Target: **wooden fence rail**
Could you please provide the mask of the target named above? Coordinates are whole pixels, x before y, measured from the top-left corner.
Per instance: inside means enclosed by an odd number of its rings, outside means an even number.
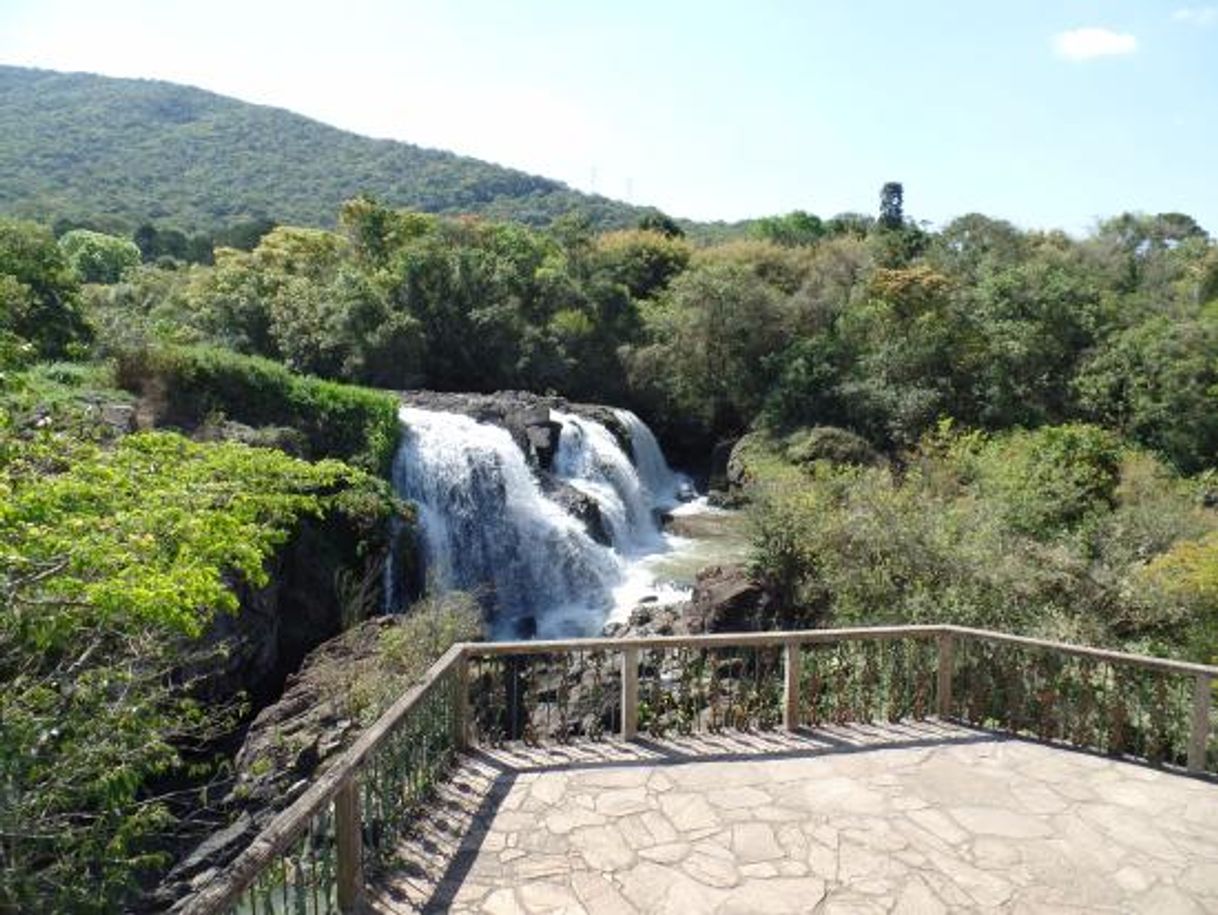
[[[654,736],[731,729],[785,728],[924,717],[929,715],[1201,773],[1218,773],[1218,749],[1214,745],[1213,693],[1218,668],[954,626],[897,626],[847,629],[615,639],[456,644],[299,798],[273,819],[238,858],[191,897],[180,911],[186,915],[266,915],[350,913],[359,910],[366,881],[389,863],[394,844],[458,753],[471,743],[584,739],[615,735],[629,741],[644,731]]]

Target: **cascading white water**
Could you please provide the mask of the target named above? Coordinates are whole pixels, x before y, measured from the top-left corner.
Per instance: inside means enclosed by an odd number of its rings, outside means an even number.
[[[576,635],[598,630],[613,604],[612,589],[622,580],[622,565],[612,552],[591,539],[580,523],[543,495],[519,448],[506,430],[459,415],[403,407],[400,414],[405,430],[393,471],[396,490],[417,504],[430,589],[442,591],[456,589],[474,591],[492,608],[493,635],[501,638],[529,634],[533,626],[523,622],[532,618],[538,636]]]
[[[634,555],[664,549],[665,544],[653,513],[655,502],[636,469],[611,432],[598,422],[555,410],[551,415],[562,427],[552,469],[557,475],[596,501],[603,517],[609,525],[614,546],[621,554]]]
[[[629,410],[615,408],[614,413],[622,424],[626,427],[630,435],[635,467],[653,505],[659,508],[669,508],[681,501],[683,493],[692,492],[692,485],[687,477],[676,473],[670,468],[652,431],[639,417]]]
[[[611,615],[622,616],[642,600],[675,601],[687,596],[688,590],[657,583],[645,560],[667,549],[672,539],[661,533],[654,509],[674,505],[683,480],[669,469],[651,432],[633,413],[619,411],[619,419],[630,432],[634,463],[604,425],[573,414],[551,411],[561,430],[552,470],[558,477],[595,500],[610,530],[612,548],[593,541],[582,524],[545,495],[524,456],[506,430],[462,415],[403,407],[399,414],[405,430],[393,470],[396,491],[418,506],[424,565],[431,591],[466,590],[475,593],[489,610],[492,637],[568,637],[597,634]]]

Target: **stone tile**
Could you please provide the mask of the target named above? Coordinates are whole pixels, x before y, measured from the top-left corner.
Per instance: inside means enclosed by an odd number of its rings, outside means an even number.
[[[770,806],[770,798],[768,794],[756,788],[746,786],[740,787],[708,790],[706,797],[710,804],[718,808],[733,809],[743,808],[751,810],[761,806]]]
[[[572,848],[593,870],[608,872],[626,868],[632,864],[635,859],[635,852],[617,827],[611,824],[602,826],[586,827],[574,831],[571,835]]]
[[[705,797],[700,794],[673,792],[659,796],[659,806],[668,820],[679,832],[686,832],[701,829],[718,827],[718,818]]]
[[[717,910],[718,915],[756,915],[761,912],[770,915],[795,915],[812,911],[825,897],[825,885],[820,881],[804,878],[795,879],[776,877],[777,878],[748,880],[731,892]]]
[[[612,881],[602,875],[578,872],[572,875],[572,887],[576,895],[589,915],[631,915],[638,910],[625,899]]]
[[[585,909],[573,890],[566,883],[550,882],[530,882],[517,887],[517,896],[523,908],[531,915],[542,915],[546,913],[583,913]]]
[[[552,833],[564,835],[580,827],[601,825],[608,821],[606,816],[575,805],[565,805],[556,808],[547,813],[542,820],[543,827]]]
[[[907,879],[897,896],[894,908],[892,910],[893,915],[944,915],[949,911],[947,907],[920,877],[913,875]]]
[[[988,806],[948,808],[947,813],[969,833],[974,835],[993,836],[1016,839],[1022,839],[1051,836],[1053,832],[1052,828],[1040,818],[1029,816],[1014,810]]]
[[[482,905],[480,910],[488,915],[522,915],[527,911],[517,902],[513,888],[503,888],[492,892]]]
[[[776,860],[785,857],[785,852],[779,844],[772,829],[767,823],[742,823],[733,827],[731,849],[736,861],[743,865]]]
[[[373,911],[389,915],[418,909],[494,913],[588,912],[594,915],[718,912],[937,912],[986,909],[1040,913],[1085,911],[1218,912],[1218,786],[1139,766],[933,724],[834,728],[825,734],[853,748],[844,754],[816,735],[721,735],[703,744],[691,737],[677,744],[681,762],[661,762],[663,745],[574,744],[559,751],[507,750],[473,759],[439,790],[434,810],[425,811],[416,835],[398,851],[415,869],[372,889]],[[939,743],[916,747],[888,747],[883,740],[925,739],[930,732]],[[457,851],[471,860],[455,879],[448,863]],[[782,741],[802,740],[811,755],[793,754]],[[731,754],[732,759],[697,760],[699,752]],[[485,803],[497,785],[507,788],[496,802]]]
[[[720,888],[731,888],[739,882],[740,877],[735,863],[730,856],[721,856],[708,853],[705,849],[700,848],[692,851],[680,864],[680,868],[689,876],[705,886]]]
[[[662,864],[673,864],[685,858],[692,849],[688,842],[677,842],[638,850],[639,857],[652,862]]]
[[[629,789],[606,790],[596,798],[596,811],[601,814],[614,817],[643,812],[649,809],[648,797],[645,787],[627,788]]]

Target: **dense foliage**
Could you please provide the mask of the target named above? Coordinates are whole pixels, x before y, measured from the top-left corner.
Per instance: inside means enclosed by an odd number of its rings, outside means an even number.
[[[920,442],[902,473],[887,466],[837,464],[823,459],[798,467],[783,454],[785,442],[761,436],[750,442],[742,457],[754,482],[753,518],[757,569],[789,606],[811,624],[853,625],[950,622],[1214,661],[1218,655],[1218,595],[1214,588],[1218,514],[1201,504],[1203,483],[1180,479],[1149,452],[1121,446],[1111,434],[1090,425],[1068,425],[998,434],[958,433],[946,425]]]
[[[117,382],[126,389],[152,396],[162,424],[192,429],[224,419],[280,433],[268,442],[311,458],[336,457],[386,475],[394,454],[400,432],[396,400],[391,394],[297,375],[271,360],[241,356],[227,350],[203,347],[166,347],[123,351],[117,355]]]
[[[197,445],[169,432],[132,435],[104,448],[61,433],[52,422],[30,435],[7,424],[0,428],[0,710],[0,908],[68,911],[111,910],[139,875],[165,866],[164,839],[173,824],[167,799],[149,793],[150,783],[181,771],[189,755],[231,722],[232,710],[200,703],[190,687],[216,661],[199,637],[214,614],[237,610],[232,582],[266,583],[265,563],[302,517],[322,515],[358,486],[380,493],[383,487],[339,462],[306,463],[279,452],[229,443]]]
[[[246,103],[176,84],[6,67],[0,70],[0,211],[50,222],[59,219],[105,231],[128,233],[148,221],[193,235],[227,227],[244,220],[269,217],[291,224],[322,225],[332,223],[340,202],[363,191],[375,191],[393,204],[438,212],[475,212],[542,226],[563,213],[580,211],[604,227],[632,225],[644,210],[596,196],[580,194],[557,182],[460,156],[403,143],[358,136],[282,110]]]

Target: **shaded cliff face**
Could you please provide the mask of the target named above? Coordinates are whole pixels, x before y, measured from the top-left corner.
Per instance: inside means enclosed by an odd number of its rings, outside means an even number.
[[[209,661],[207,669],[180,671],[198,698],[215,707],[244,701],[246,712],[239,727],[218,743],[200,750],[200,761],[219,755],[234,761],[231,771],[240,773],[240,749],[266,713],[293,698],[284,693],[310,653],[383,609],[383,570],[394,544],[390,529],[393,504],[351,492],[352,503],[301,523],[267,564],[268,584],[255,588],[242,581],[232,582],[241,604],[237,613],[218,615],[199,640]],[[274,799],[250,794],[233,775],[214,778],[206,791],[178,812],[188,815],[171,851],[176,861],[159,886],[132,904],[135,911],[164,911],[190,891],[192,881],[235,856],[280,805]],[[290,770],[293,782],[310,774],[304,759],[301,771]],[[198,786],[176,782],[172,787],[191,788]]]
[[[306,654],[357,621],[380,612],[384,605],[384,568],[393,546],[388,512],[357,517],[337,510],[323,518],[304,521],[268,564],[269,583],[256,589],[241,580],[233,584],[241,605],[238,613],[218,615],[202,638],[206,645],[224,644],[223,663],[206,673],[202,687],[207,698],[223,702],[244,693],[255,711],[278,698],[287,677],[298,669]],[[398,539],[398,548],[409,552],[410,537]],[[407,566],[411,559],[407,554],[398,560]]]

